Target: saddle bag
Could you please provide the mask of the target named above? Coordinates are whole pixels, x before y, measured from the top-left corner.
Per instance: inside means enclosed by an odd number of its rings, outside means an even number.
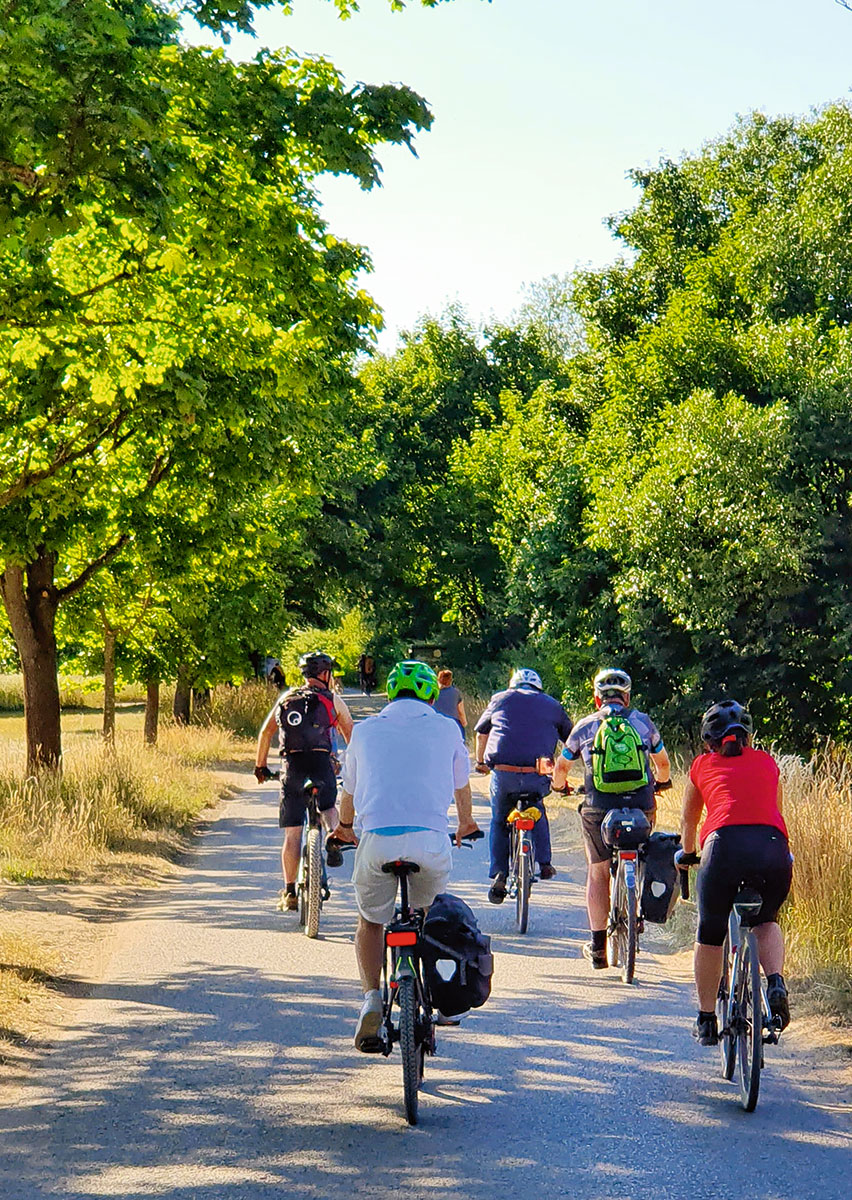
[[[472,909],[461,899],[449,893],[436,895],[423,925],[422,954],[424,973],[433,1004],[445,1016],[453,1017],[483,1005],[490,996],[493,967],[490,938],[481,932]]]
[[[647,922],[665,924],[674,908],[677,897],[677,882],[678,870],[674,861],[674,854],[681,844],[680,836],[673,833],[653,832],[644,847],[644,880],[641,899],[641,913]]]

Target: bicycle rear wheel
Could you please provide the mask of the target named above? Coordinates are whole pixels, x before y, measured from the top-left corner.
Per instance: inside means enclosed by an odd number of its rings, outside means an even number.
[[[736,1065],[736,1041],[730,1027],[732,1014],[731,991],[730,940],[726,937],[723,954],[723,970],[718,993],[716,1007],[719,1036],[719,1045],[723,1078],[728,1081],[732,1080]]]
[[[314,938],[318,937],[320,918],[322,870],[321,845],[321,837],[319,829],[312,827],[307,832],[305,847],[305,877],[304,881],[305,901],[305,932],[307,937]]]
[[[522,835],[520,841],[518,860],[518,875],[516,893],[516,916],[519,933],[526,933],[528,926],[530,897],[533,869],[531,842]]]
[[[623,879],[620,867],[611,881],[611,902],[607,933],[608,949],[608,961],[610,966],[617,967],[624,961],[625,952],[621,914],[621,890]]]
[[[753,931],[743,931],[744,942],[740,959],[741,974],[737,982],[738,1017],[737,1026],[737,1047],[738,1073],[741,1103],[746,1112],[754,1111],[758,1098],[763,1054],[762,1031],[762,1010],[760,968]]]
[[[415,979],[411,977],[405,977],[399,981],[397,996],[399,1007],[399,1029],[402,1058],[405,1112],[407,1122],[411,1125],[417,1124],[418,1112],[419,1090],[423,1069],[423,1055],[421,1047],[418,1043],[418,1005]]]
[[[634,877],[632,883],[623,878],[624,928],[624,934],[623,938],[624,950],[622,962],[622,979],[625,984],[631,984],[634,980],[638,938],[637,890]]]

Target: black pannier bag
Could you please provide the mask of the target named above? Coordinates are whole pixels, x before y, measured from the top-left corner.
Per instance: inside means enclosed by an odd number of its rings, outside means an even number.
[[[644,879],[641,901],[641,911],[644,918],[652,923],[665,924],[676,903],[678,870],[674,861],[674,854],[681,844],[680,835],[673,833],[653,832],[641,853],[644,860]]]
[[[423,926],[422,953],[425,976],[434,1007],[447,1016],[457,1016],[484,1004],[490,995],[493,964],[489,937],[481,933],[473,910],[461,899],[451,894],[443,893],[436,896],[429,910]]]

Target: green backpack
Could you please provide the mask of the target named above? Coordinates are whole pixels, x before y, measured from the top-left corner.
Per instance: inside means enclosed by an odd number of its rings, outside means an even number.
[[[650,783],[647,761],[646,748],[639,734],[628,721],[626,713],[621,710],[610,712],[604,716],[597,729],[591,751],[593,783],[596,791],[603,793],[618,794],[640,790]]]

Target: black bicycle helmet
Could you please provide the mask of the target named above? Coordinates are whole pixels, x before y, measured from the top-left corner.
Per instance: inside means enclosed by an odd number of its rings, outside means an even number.
[[[315,650],[302,655],[298,663],[299,669],[306,678],[316,678],[327,672],[331,672],[335,664],[335,660],[328,654],[319,650]]]
[[[704,714],[702,718],[700,734],[703,741],[712,747],[718,747],[726,736],[741,734],[744,740],[754,732],[752,718],[746,709],[734,700],[726,700],[710,707]]]

